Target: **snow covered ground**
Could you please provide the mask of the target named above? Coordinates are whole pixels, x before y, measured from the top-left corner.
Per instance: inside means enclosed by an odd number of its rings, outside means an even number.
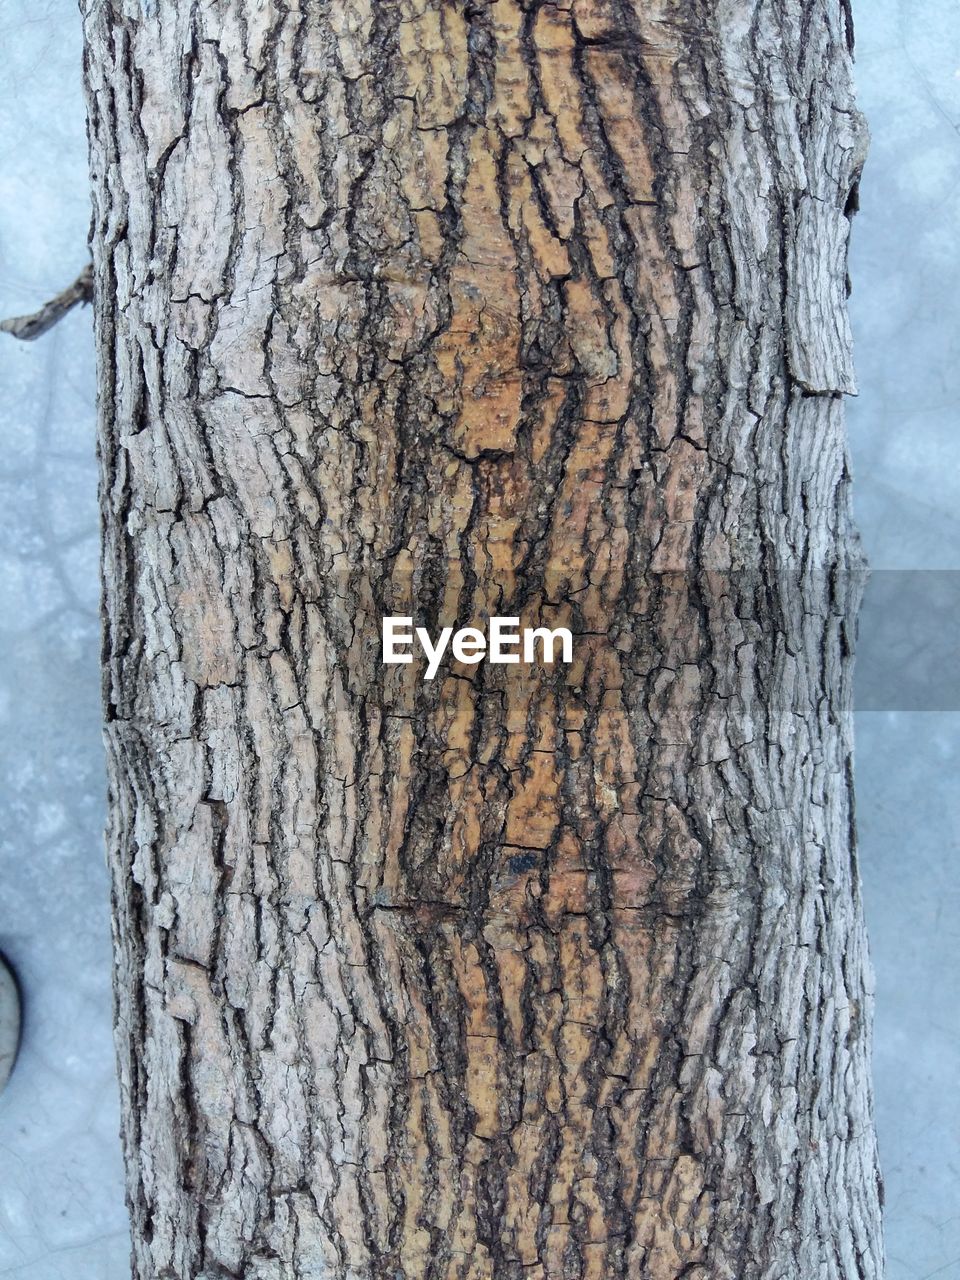
[[[952,0],[856,0],[859,100],[870,121],[873,140],[853,231],[851,302],[861,395],[848,408],[857,515],[871,563],[877,570],[960,569],[960,11]],[[857,715],[857,809],[867,914],[877,979],[875,1070],[879,1133],[887,1196],[886,1229],[889,1280],[953,1280],[960,1275],[960,796],[960,703],[954,690],[943,690],[943,712],[863,711]],[[960,617],[954,605],[953,615],[932,625],[950,628],[955,664]]]
[[[0,1103],[0,1276],[22,1280],[123,1280],[129,1272],[110,1027],[109,923],[101,834],[104,791],[99,723],[93,374],[89,311],[81,311],[32,346],[0,340],[0,943],[21,973],[25,991],[25,1043],[19,1067]],[[859,519],[871,561],[883,568],[960,568],[960,25],[953,0],[859,0],[858,83],[875,137],[854,232],[852,302],[862,397],[849,408]],[[876,1066],[877,1106],[887,1189],[889,1280],[960,1276],[960,1050],[958,1043],[960,924],[957,854],[960,831],[960,711],[872,711],[858,714],[858,803],[863,871],[878,984]],[[29,311],[71,282],[85,261],[88,212],[78,16],[75,0],[2,0],[0,27],[0,316]]]

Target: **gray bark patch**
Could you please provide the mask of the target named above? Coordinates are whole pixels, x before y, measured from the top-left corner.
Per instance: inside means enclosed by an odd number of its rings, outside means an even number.
[[[808,392],[823,394],[856,394],[852,338],[846,300],[846,268],[850,222],[842,210],[827,205],[820,200],[804,196],[799,200],[796,231],[790,251],[788,325],[790,370],[796,382]]]

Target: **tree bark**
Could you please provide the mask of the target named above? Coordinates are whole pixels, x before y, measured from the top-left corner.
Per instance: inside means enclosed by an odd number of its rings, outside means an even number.
[[[865,137],[851,91],[851,35],[840,0],[342,0],[85,0],[102,467],[105,694],[116,959],[116,1015],[135,1276],[147,1280],[561,1279],[803,1280],[881,1276],[879,1193],[869,1076],[870,996],[852,818],[850,669],[857,555],[849,511],[842,395],[854,389],[845,306],[847,235]],[[431,628],[498,614],[572,629],[574,664],[528,669],[447,664],[434,682],[380,661],[381,618],[407,614]]]

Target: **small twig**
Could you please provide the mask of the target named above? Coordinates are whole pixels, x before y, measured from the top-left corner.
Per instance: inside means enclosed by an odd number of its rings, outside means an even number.
[[[92,265],[88,265],[80,274],[74,283],[51,300],[35,313],[10,319],[0,322],[0,330],[22,340],[34,340],[49,330],[77,304],[91,302],[93,294],[93,274]]]

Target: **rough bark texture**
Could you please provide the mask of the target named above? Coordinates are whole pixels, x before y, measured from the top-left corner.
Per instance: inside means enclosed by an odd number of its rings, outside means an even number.
[[[144,1280],[452,1279],[796,1280],[880,1277],[879,1191],[869,1089],[869,993],[851,813],[849,643],[854,598],[842,397],[853,385],[844,298],[848,218],[865,143],[850,89],[850,32],[842,0],[288,0],[85,0],[101,407],[106,697],[117,962],[117,1020],[135,1273]],[[379,662],[380,616],[409,613],[432,625],[501,614],[568,624],[578,636],[571,669],[447,668],[431,685]]]

